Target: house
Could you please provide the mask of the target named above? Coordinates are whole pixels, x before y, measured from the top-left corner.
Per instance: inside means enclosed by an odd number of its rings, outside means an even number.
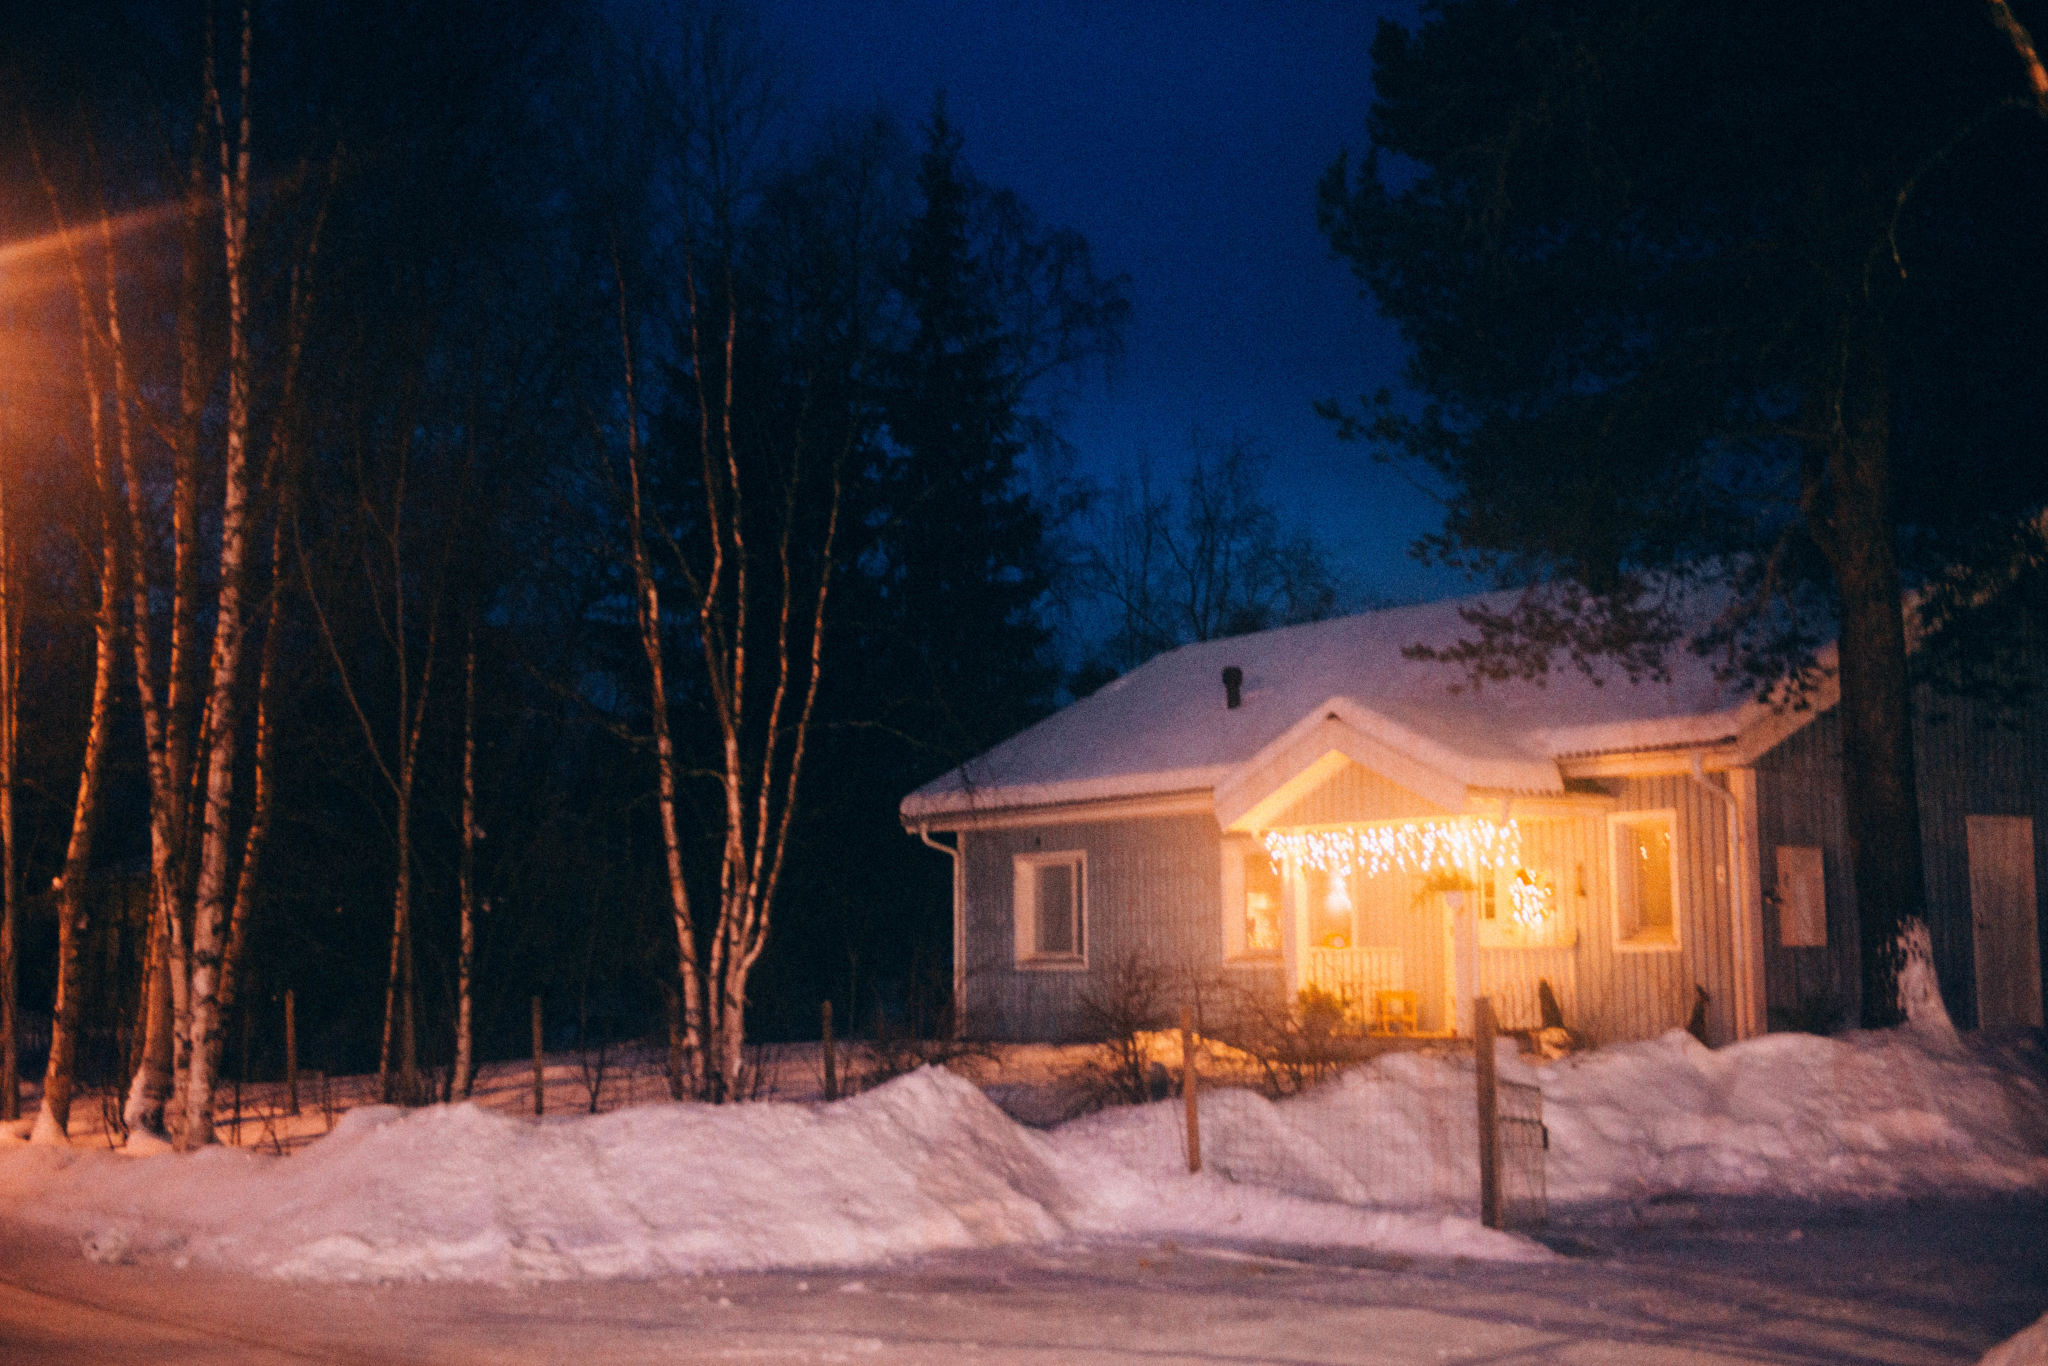
[[[1598,682],[1572,669],[1538,683],[1471,684],[1456,666],[1404,658],[1403,646],[1450,643],[1468,632],[1455,599],[1190,645],[1159,657],[903,798],[903,826],[953,858],[954,990],[963,1033],[1009,1041],[1079,1038],[1118,964],[1143,962],[1189,983],[1223,983],[1282,1002],[1309,986],[1332,992],[1367,1026],[1467,1034],[1475,996],[1491,996],[1506,1028],[1536,1027],[1546,982],[1572,1029],[1601,1041],[1650,1037],[1688,1022],[1703,992],[1708,1038],[1717,1043],[1753,1036],[1783,1021],[1857,1011],[1857,934],[1832,683],[1800,709],[1775,709],[1715,680],[1710,662],[1681,653],[1667,683]],[[2041,1025],[2043,845],[2034,828],[2048,812],[2048,716],[2038,702],[2017,718],[1968,702],[1939,703],[1922,692],[1916,725],[1933,951],[1948,1007],[1960,1025]]]

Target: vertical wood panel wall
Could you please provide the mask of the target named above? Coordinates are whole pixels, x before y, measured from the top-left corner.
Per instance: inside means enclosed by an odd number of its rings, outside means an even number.
[[[1191,815],[973,832],[966,837],[968,954],[965,977],[965,1027],[970,1036],[1015,1041],[1081,1040],[1091,1034],[1084,996],[1101,1001],[1111,989],[1115,967],[1132,959],[1186,983],[1213,979],[1221,963],[1220,837],[1213,817]],[[1011,862],[1016,854],[1056,852],[1086,851],[1086,970],[1025,968],[1015,963]]]
[[[2036,826],[2036,888],[2048,874],[2048,764],[2048,700],[2037,655],[2035,693],[2028,707],[2008,708],[1985,702],[1940,697],[1924,685],[1915,692],[1916,774],[1930,934],[1945,1005],[1959,1027],[1973,1027],[1977,1021],[1967,845],[1968,815],[2032,816]],[[1765,891],[1776,889],[1778,846],[1817,846],[1823,850],[1829,942],[1825,948],[1786,948],[1781,942],[1778,908],[1769,896],[1764,904],[1767,1002],[1782,1026],[1805,1000],[1832,999],[1852,1026],[1860,1012],[1860,975],[1854,878],[1846,831],[1839,714],[1831,709],[1758,761],[1760,850]],[[2036,906],[2044,951],[2048,951],[2048,917]]]
[[[1404,787],[1355,762],[1350,762],[1301,798],[1271,822],[1276,827],[1282,827],[1390,820],[1443,814],[1442,808]]]
[[[2040,888],[2043,824],[2048,812],[2048,701],[2037,693],[2030,708],[2009,709],[1982,702],[1940,698],[1923,685],[1915,696],[1915,751],[1930,929],[1937,974],[1947,1007],[1958,1026],[1973,1027],[1978,1023],[1967,831],[1968,815],[2031,817],[2035,825],[2036,887]],[[2037,891],[2036,923],[2042,923]]]
[[[1652,1037],[1688,1023],[1698,986],[1709,992],[1708,1039],[1717,1045],[1734,1039],[1734,962],[1731,914],[1732,869],[1725,804],[1701,790],[1692,778],[1680,775],[1613,780],[1604,784],[1616,801],[1616,812],[1668,809],[1676,812],[1674,886],[1680,900],[1677,950],[1623,948],[1617,941],[1608,831],[1601,822],[1592,857],[1601,891],[1592,910],[1594,922],[1581,942],[1579,994],[1588,1032],[1599,1042]]]

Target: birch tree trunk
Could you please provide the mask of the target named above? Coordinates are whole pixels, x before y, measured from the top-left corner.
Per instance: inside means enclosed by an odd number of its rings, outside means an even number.
[[[413,658],[407,626],[409,572],[405,560],[407,473],[402,455],[387,523],[370,504],[367,493],[361,493],[358,510],[364,527],[375,529],[390,567],[390,617],[379,616],[395,656],[399,732],[393,754],[382,742],[360,695],[315,583],[312,558],[302,543],[297,546],[303,588],[342,690],[357,720],[372,762],[394,795],[397,858],[378,1074],[382,1103],[417,1103],[419,1096],[414,992],[411,968],[412,898],[412,806],[421,740],[437,656],[440,601],[452,539],[428,580],[431,585],[425,607],[425,635],[416,689],[412,677]],[[381,590],[373,577],[367,588],[373,596]],[[368,490],[371,481],[359,477],[358,490]]]
[[[280,566],[282,518],[272,524],[272,576],[271,595],[255,693],[254,746],[252,779],[253,809],[245,836],[231,913],[227,953],[223,962],[219,1008],[224,1016],[234,1008],[250,912],[254,901],[272,820],[273,798],[272,771],[275,743],[271,698],[282,622],[283,584]]]
[[[474,621],[469,625],[465,656],[460,869],[459,873],[460,919],[456,1045],[453,1087],[454,1095],[466,1099],[471,1095],[475,1070],[473,1043],[473,982],[475,947],[475,847],[478,833],[475,804],[475,684],[476,662]]]
[[[108,516],[126,531],[123,553],[128,560],[132,650],[143,727],[150,796],[151,926],[142,1011],[143,1049],[123,1110],[128,1126],[162,1136],[164,1107],[172,1094],[170,1028],[170,925],[177,915],[178,889],[173,880],[175,783],[168,766],[165,708],[160,705],[154,670],[143,495],[130,416],[131,393],[116,269],[111,215],[103,206],[98,226],[104,278],[105,340],[112,369],[120,482],[126,497],[110,501]],[[82,270],[74,258],[82,307],[87,307]],[[114,502],[125,508],[125,524],[114,517]]]
[[[623,276],[614,262],[628,425],[629,529],[639,630],[649,664],[658,794],[677,935],[682,993],[682,1059],[691,1093],[712,1100],[739,1100],[745,1093],[745,984],[765,945],[797,803],[798,785],[821,677],[822,651],[844,485],[844,451],[830,463],[822,490],[807,490],[802,434],[779,483],[768,485],[777,540],[767,555],[750,549],[746,505],[749,482],[735,436],[734,368],[739,312],[730,277],[724,285],[718,354],[704,349],[694,272],[688,272],[690,368],[697,387],[704,518],[710,541],[708,570],[694,581],[698,629],[720,749],[724,819],[717,906],[707,957],[700,957],[683,871],[675,811],[675,766],[668,724],[660,604],[647,549],[632,348]],[[800,576],[793,545],[799,511],[813,511],[822,502],[825,521],[814,577]],[[748,743],[749,657],[758,650],[768,660],[768,706],[758,745]],[[771,573],[776,615],[764,626],[752,612],[755,571]]]
[[[0,1121],[14,1121],[20,1117],[18,1009],[18,920],[14,804],[18,692],[17,639],[14,624],[17,607],[13,590],[13,549],[7,517],[6,469],[0,465]]]
[[[58,932],[57,989],[41,1107],[30,1140],[39,1143],[66,1143],[80,1013],[80,967],[85,913],[84,896],[110,729],[109,710],[116,662],[120,577],[116,523],[111,505],[113,496],[99,408],[101,399],[96,382],[88,385],[89,422],[102,515],[100,598],[95,617],[95,671],[84,756],[62,875],[56,889]],[[89,371],[93,360],[84,331],[80,339]]]
[[[669,723],[660,598],[650,562],[644,516],[642,450],[638,428],[636,372],[624,275],[615,255],[613,265],[618,297],[618,321],[627,418],[629,551],[634,575],[636,624],[650,672],[650,717],[656,752],[657,808],[662,832],[666,877],[678,946],[681,1004],[679,1037],[671,1040],[671,1065],[692,1095],[704,1096],[707,1089],[706,1006],[692,906],[685,879],[677,816],[674,748]]]
[[[55,886],[58,929],[58,956],[51,1040],[40,1107],[31,1141],[53,1143],[66,1142],[81,1003],[79,998],[84,909],[83,899],[109,733],[109,710],[117,645],[120,563],[115,481],[110,466],[104,422],[105,403],[93,341],[97,321],[81,255],[63,213],[60,200],[31,136],[28,150],[49,202],[74,288],[78,319],[81,371],[100,531],[99,597],[95,613],[95,669],[84,754],[63,870]],[[114,399],[120,432],[127,432],[127,414],[117,377]]]
[[[190,1148],[213,1143],[213,1091],[223,1034],[218,994],[226,941],[229,888],[227,867],[239,722],[237,684],[244,638],[243,595],[252,495],[248,450],[250,366],[244,272],[247,233],[251,119],[250,97],[253,24],[247,3],[241,10],[238,112],[232,146],[209,47],[205,86],[218,136],[228,309],[228,399],[225,418],[225,479],[220,547],[220,587],[210,663],[210,687],[204,727],[208,747],[191,954],[189,1073],[183,1146]]]
[[[189,1073],[191,1030],[191,950],[197,870],[195,842],[195,756],[200,748],[198,695],[206,691],[195,678],[199,647],[198,600],[200,449],[209,373],[200,345],[199,326],[209,261],[205,233],[210,202],[206,170],[206,121],[202,115],[195,130],[184,213],[180,303],[175,326],[179,379],[179,413],[173,452],[172,530],[173,554],[169,656],[164,700],[166,789],[151,795],[165,810],[172,854],[165,871],[164,913],[171,1009],[171,1043],[146,1046],[145,1060],[167,1052],[171,1058],[170,1104],[179,1114],[177,1088]]]
[[[2048,119],[2048,69],[2044,66],[2029,32],[2015,16],[2007,0],[1986,0],[1992,21],[2007,39],[2023,66],[2030,93],[2034,100],[2037,113]]]

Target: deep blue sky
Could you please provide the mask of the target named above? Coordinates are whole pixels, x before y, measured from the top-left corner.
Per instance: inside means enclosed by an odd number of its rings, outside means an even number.
[[[1314,226],[1314,187],[1341,150],[1361,151],[1370,96],[1369,42],[1379,15],[1412,16],[1414,5],[1396,0],[990,0],[763,0],[769,40],[786,46],[806,105],[860,108],[881,99],[915,128],[942,87],[970,164],[984,181],[1016,190],[1044,221],[1076,228],[1090,240],[1099,270],[1129,273],[1134,311],[1119,372],[1109,390],[1093,387],[1074,405],[1067,427],[1086,474],[1106,483],[1147,454],[1162,475],[1184,461],[1191,428],[1220,439],[1243,431],[1274,457],[1268,494],[1289,520],[1308,525],[1358,590],[1413,599],[1459,591],[1463,581],[1415,564],[1404,546],[1436,521],[1435,508],[1396,471],[1372,464],[1312,412],[1313,401],[1398,384],[1403,353],[1398,334],[1378,320]]]

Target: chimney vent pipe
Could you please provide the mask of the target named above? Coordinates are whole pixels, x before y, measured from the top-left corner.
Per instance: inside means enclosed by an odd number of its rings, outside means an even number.
[[[1237,709],[1242,703],[1241,689],[1244,674],[1240,667],[1234,665],[1225,667],[1222,671],[1222,679],[1226,694],[1226,705],[1228,709]]]

